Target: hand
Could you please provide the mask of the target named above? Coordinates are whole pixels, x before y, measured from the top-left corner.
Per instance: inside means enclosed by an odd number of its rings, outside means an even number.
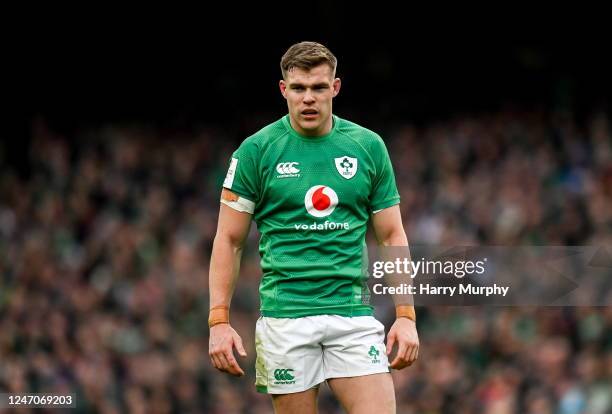
[[[396,341],[398,345],[398,352],[389,366],[394,369],[402,369],[413,364],[418,357],[419,341],[415,322],[407,318],[400,317],[396,319],[387,336],[387,345],[386,354],[390,355]]]
[[[235,376],[242,376],[246,374],[238,364],[234,356],[233,349],[235,347],[239,354],[243,357],[247,355],[244,349],[241,338],[233,328],[227,323],[221,323],[210,328],[209,347],[209,356],[214,367],[219,370]]]

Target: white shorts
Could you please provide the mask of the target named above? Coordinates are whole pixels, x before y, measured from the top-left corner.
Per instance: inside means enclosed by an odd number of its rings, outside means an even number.
[[[298,318],[282,318],[260,317],[257,322],[255,340],[257,354],[256,367],[256,387],[258,392],[273,394],[283,394],[300,392],[314,387],[329,378],[352,377],[389,372],[388,363],[384,341],[384,325],[371,316],[346,317],[335,315],[318,315]]]

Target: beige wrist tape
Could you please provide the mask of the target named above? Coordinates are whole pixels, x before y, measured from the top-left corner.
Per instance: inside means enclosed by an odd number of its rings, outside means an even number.
[[[399,318],[404,317],[410,319],[415,322],[416,322],[416,316],[414,307],[409,305],[399,305],[397,306],[396,307],[396,318]]]
[[[208,326],[211,327],[215,325],[225,323],[229,323],[229,307],[225,305],[219,305],[211,308],[209,312]]]

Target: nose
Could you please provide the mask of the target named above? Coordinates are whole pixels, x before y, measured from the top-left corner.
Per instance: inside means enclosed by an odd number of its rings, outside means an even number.
[[[307,89],[304,95],[304,103],[306,104],[310,104],[315,102],[314,96],[312,92],[308,89]]]

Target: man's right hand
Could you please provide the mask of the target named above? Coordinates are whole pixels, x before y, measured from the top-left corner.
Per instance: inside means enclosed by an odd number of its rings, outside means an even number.
[[[235,347],[239,354],[243,357],[247,355],[244,349],[241,338],[233,328],[227,323],[221,323],[210,328],[209,345],[209,356],[214,367],[219,370],[235,376],[242,376],[246,374],[238,364],[234,356],[233,349]]]

